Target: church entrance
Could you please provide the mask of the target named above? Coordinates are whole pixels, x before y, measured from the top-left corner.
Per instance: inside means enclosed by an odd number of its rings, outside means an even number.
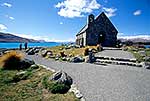
[[[105,32],[100,32],[98,39],[98,43],[103,43],[105,39]]]

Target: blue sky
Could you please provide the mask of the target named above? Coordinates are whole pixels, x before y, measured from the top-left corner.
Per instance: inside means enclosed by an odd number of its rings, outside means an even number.
[[[119,32],[118,36],[121,37],[149,37],[150,39],[150,0],[0,0],[0,31],[3,32],[9,32],[14,34],[17,35],[29,38],[46,40],[49,41],[74,41],[76,33],[86,24],[86,20],[88,15],[92,13],[96,16],[100,14],[103,10],[112,22],[115,25]]]

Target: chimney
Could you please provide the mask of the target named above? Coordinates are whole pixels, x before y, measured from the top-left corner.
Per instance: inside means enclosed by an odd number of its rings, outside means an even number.
[[[94,15],[92,14],[90,14],[87,19],[87,24],[93,23],[94,21]]]

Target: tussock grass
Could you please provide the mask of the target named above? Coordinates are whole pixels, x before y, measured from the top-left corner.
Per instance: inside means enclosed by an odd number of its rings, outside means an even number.
[[[12,70],[10,69],[15,69],[19,68],[19,63],[22,58],[23,58],[23,54],[19,53],[15,51],[11,51],[5,54],[1,57],[0,58],[0,67],[4,68],[2,69],[7,69]]]
[[[80,56],[84,56],[85,49],[87,48],[91,49],[90,48],[96,49],[94,50],[97,50],[97,47],[95,46],[88,46],[81,48],[75,48],[65,49],[65,46],[54,46],[56,47],[51,47],[46,49],[52,51],[54,55],[58,54],[59,56],[61,51],[62,52],[63,51],[67,56],[71,56],[69,55],[74,56],[78,56],[76,55]]]
[[[6,70],[0,69],[0,101],[79,101],[74,95],[73,93],[68,93],[70,92],[63,94],[52,94],[47,88],[46,90],[42,83],[44,77],[49,77],[53,74],[52,72],[45,69],[41,67],[37,68],[39,69],[34,69],[31,71],[29,72],[32,72],[32,76],[29,77],[31,78],[24,79],[17,82],[16,83],[12,82],[11,82],[15,74],[22,71],[23,70]]]

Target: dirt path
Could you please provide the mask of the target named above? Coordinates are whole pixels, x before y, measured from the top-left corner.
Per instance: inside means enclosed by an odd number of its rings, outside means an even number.
[[[27,56],[27,58],[32,59],[37,63],[48,67],[57,70],[62,70],[68,73],[73,78],[74,82],[84,96],[87,101],[150,101],[150,70],[146,70],[146,69],[128,66],[118,65],[109,65],[103,66],[105,65],[99,65],[84,63],[72,63],[60,62],[52,60],[43,59],[42,57],[38,56]]]

